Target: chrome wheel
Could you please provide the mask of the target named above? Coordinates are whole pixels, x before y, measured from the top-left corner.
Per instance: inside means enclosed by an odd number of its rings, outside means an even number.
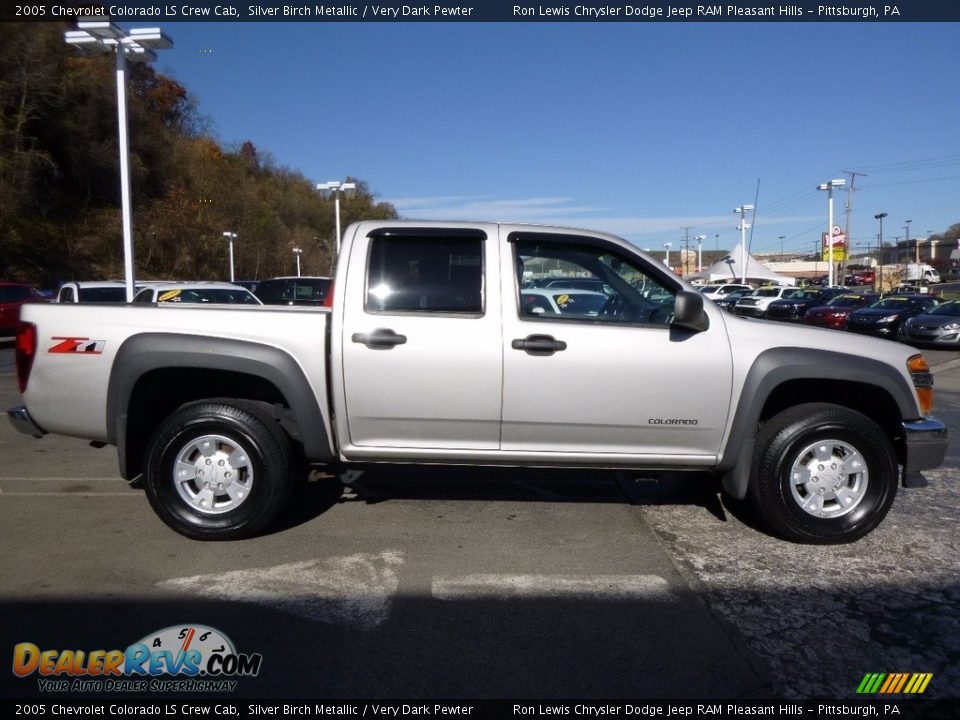
[[[173,479],[178,495],[194,510],[207,515],[217,515],[235,510],[247,500],[253,487],[254,471],[248,451],[235,441],[223,435],[204,435],[190,440],[178,453],[173,464]]]
[[[802,510],[817,518],[838,518],[851,512],[864,500],[869,482],[869,473],[866,462],[858,450],[848,443],[839,440],[827,439],[806,446],[796,457],[790,471],[790,488],[793,499]]]

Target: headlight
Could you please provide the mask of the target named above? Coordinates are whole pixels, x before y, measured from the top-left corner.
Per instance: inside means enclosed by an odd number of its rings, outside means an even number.
[[[897,315],[889,315],[878,320],[879,323],[890,323],[896,321],[898,317]]]
[[[952,322],[945,325],[941,326],[941,330],[946,331],[952,332],[960,330],[960,322]]]

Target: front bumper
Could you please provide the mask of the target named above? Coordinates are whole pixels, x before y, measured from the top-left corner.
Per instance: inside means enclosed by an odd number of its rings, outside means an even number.
[[[948,448],[948,434],[946,425],[942,422],[931,417],[902,423],[904,434],[904,474],[911,473],[926,469],[932,469],[941,465],[945,459]]]
[[[42,437],[47,433],[35,423],[27,410],[24,406],[18,406],[7,410],[8,419],[16,430],[22,433],[38,438]]]

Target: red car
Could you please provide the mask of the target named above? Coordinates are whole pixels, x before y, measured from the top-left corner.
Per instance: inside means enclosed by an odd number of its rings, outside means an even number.
[[[802,321],[806,324],[836,329],[845,329],[849,315],[857,308],[865,307],[879,300],[879,294],[870,294],[850,293],[837,296],[825,305],[812,308],[806,311]]]
[[[26,284],[0,281],[0,337],[14,336],[20,313],[20,308],[25,302],[36,301],[44,301],[43,297],[32,285]]]

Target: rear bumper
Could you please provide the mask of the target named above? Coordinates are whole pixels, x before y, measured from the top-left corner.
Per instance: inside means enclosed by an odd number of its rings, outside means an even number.
[[[7,411],[8,419],[16,430],[24,434],[30,435],[37,438],[42,437],[47,433],[35,423],[27,410],[24,406],[17,406]]]
[[[905,452],[904,463],[904,472],[908,473],[939,467],[944,460],[948,449],[948,434],[946,425],[935,418],[926,418],[903,423]]]

